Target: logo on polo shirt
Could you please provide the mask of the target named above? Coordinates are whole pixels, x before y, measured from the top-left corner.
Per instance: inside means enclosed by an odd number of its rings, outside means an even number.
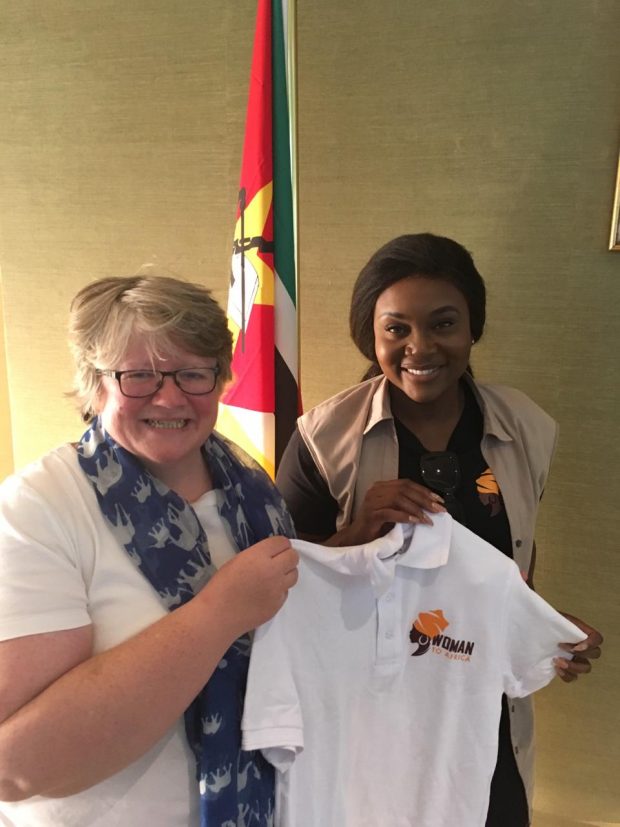
[[[414,647],[411,656],[420,656],[425,654],[430,650],[432,654],[443,656],[453,660],[470,661],[475,645],[473,641],[459,640],[444,634],[445,630],[450,624],[441,609],[437,609],[420,613],[414,621],[409,634],[409,638]]]

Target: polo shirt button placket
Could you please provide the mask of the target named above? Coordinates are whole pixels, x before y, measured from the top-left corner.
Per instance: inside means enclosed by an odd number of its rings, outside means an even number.
[[[398,584],[394,581],[388,590],[377,601],[377,663],[383,673],[387,667],[388,672],[398,671],[398,663],[402,648],[402,643],[397,640],[397,631],[399,627],[399,613],[396,592]]]

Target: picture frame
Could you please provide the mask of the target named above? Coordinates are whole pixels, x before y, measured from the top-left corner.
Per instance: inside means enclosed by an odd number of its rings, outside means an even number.
[[[612,213],[612,219],[609,246],[609,250],[620,251],[620,154],[619,152],[618,165]]]

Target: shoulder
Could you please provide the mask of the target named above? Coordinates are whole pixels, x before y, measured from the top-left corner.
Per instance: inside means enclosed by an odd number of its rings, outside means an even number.
[[[282,456],[276,477],[276,483],[289,509],[298,532],[313,537],[327,537],[334,533],[338,508],[336,502],[330,493],[327,481],[322,475],[309,449],[296,427]]]
[[[68,445],[52,451],[5,480],[0,487],[0,640],[75,628],[89,624],[87,585],[91,580],[98,539],[103,535],[101,522],[96,521],[96,500],[90,484],[78,465],[76,450]]]
[[[385,377],[380,376],[358,384],[345,390],[314,407],[298,420],[299,432],[322,476],[327,480],[332,479],[335,473],[341,473],[345,468],[356,466],[363,435],[370,421],[384,417],[386,404],[389,408]]]
[[[276,476],[276,485],[279,487],[290,479],[296,478],[300,476],[307,477],[308,473],[316,469],[310,453],[306,444],[301,436],[298,424],[295,428],[288,442],[281,459]]]
[[[348,414],[352,415],[356,418],[367,417],[369,409],[375,397],[382,392],[385,384],[385,377],[379,376],[352,386],[327,399],[311,409],[300,417],[298,421],[299,429],[302,435],[309,434],[318,435],[330,425],[334,416],[342,417]]]
[[[78,486],[86,482],[77,462],[77,455],[75,449],[69,443],[54,449],[8,477],[0,485],[0,502],[5,503],[15,499],[28,490],[36,492],[43,498],[57,499],[65,494],[67,486]]]
[[[96,501],[91,485],[80,468],[75,450],[72,446],[66,445],[52,451],[7,478],[0,486],[0,546],[3,564],[10,558],[41,559],[50,555],[74,562],[89,544],[89,538],[97,533],[93,518],[96,508]]]
[[[59,548],[80,547],[80,537],[86,542],[86,537],[96,531],[93,527],[99,513],[93,489],[79,465],[75,449],[70,445],[62,445],[9,477],[0,485],[0,534],[6,537],[19,536],[28,537],[34,542],[35,538],[46,544],[58,544]]]
[[[469,380],[472,388],[481,403],[485,421],[485,431],[498,434],[502,429],[509,437],[532,436],[554,443],[557,436],[558,426],[555,420],[526,394],[516,388],[501,385],[478,383]]]
[[[513,387],[502,385],[475,383],[475,387],[487,405],[495,407],[500,410],[509,410],[514,417],[523,416],[550,422],[555,421],[542,408],[523,392]]]

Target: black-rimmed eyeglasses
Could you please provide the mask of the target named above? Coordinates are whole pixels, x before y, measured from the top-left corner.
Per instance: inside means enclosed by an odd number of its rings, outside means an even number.
[[[462,522],[464,518],[464,510],[462,505],[456,497],[455,493],[460,483],[460,466],[457,454],[453,452],[430,452],[423,454],[420,458],[420,469],[423,482],[427,487],[443,496],[446,509],[457,521]]]
[[[165,377],[171,376],[180,390],[187,394],[196,396],[209,394],[214,390],[220,370],[219,366],[210,367],[190,367],[172,371],[146,370],[123,370],[119,371],[103,369],[97,370],[97,374],[112,377],[118,381],[121,393],[125,396],[131,398],[143,398],[153,395],[162,387]]]

